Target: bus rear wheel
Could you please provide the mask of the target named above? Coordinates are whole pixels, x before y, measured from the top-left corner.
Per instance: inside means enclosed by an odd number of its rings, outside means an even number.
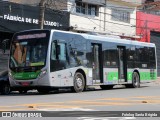
[[[113,85],[100,85],[100,88],[103,90],[108,90],[113,88]]]
[[[132,79],[132,84],[130,84],[124,85],[128,88],[140,88],[140,78],[138,73],[137,72],[133,72]]]
[[[79,93],[77,92],[82,92],[84,90],[85,86],[85,80],[83,75],[79,72],[77,72],[74,77],[74,81],[73,85],[75,86],[72,87],[72,91],[76,92]]]

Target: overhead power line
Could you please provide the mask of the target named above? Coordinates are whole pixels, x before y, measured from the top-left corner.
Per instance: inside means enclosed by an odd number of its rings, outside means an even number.
[[[56,6],[55,1],[57,1],[57,0],[47,0],[47,1],[50,1],[51,4],[50,5],[54,5],[54,7],[51,8],[59,8]],[[64,7],[64,4],[66,6],[66,3],[65,2],[63,2],[64,0],[58,0],[59,1],[61,2],[61,5],[58,6]],[[131,20],[139,20],[139,21],[146,21],[146,19],[137,19],[137,18],[132,18],[132,17],[130,17]],[[102,13],[103,14],[114,16],[112,14],[109,13],[99,12],[98,13]],[[125,7],[115,7],[115,6],[111,6],[112,8],[123,8],[123,9],[126,9]],[[160,22],[152,21],[151,20],[148,20],[148,22],[152,22],[152,23],[160,23]],[[70,3],[69,6],[71,6],[73,7],[76,8],[76,5],[71,5]],[[5,1],[0,1],[0,3]],[[84,15],[87,15],[87,14],[84,14]],[[7,5],[6,7],[8,7]],[[108,5],[107,5],[108,8]],[[6,2],[5,2],[6,3]],[[49,3],[49,2],[48,2]],[[130,2],[129,2],[130,3]],[[63,4],[63,5],[62,5]]]

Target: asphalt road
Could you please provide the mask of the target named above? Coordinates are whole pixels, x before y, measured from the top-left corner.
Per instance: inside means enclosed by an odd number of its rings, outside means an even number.
[[[36,91],[30,91],[26,94],[20,94],[17,92],[13,92],[9,95],[5,96],[1,95],[0,98],[0,111],[17,111],[21,112],[24,111],[35,112],[39,112],[43,116],[50,115],[56,119],[75,120],[73,119],[82,120],[122,120],[135,119],[144,120],[144,118],[147,120],[153,119],[156,120],[160,119],[160,118],[154,117],[156,114],[160,115],[160,82],[158,81],[152,83],[142,84],[140,88],[125,88],[122,86],[117,86],[111,90],[102,90],[98,87],[93,87],[86,91],[81,93],[73,93],[69,90],[54,91],[49,94],[45,95],[40,94]],[[134,111],[133,114],[142,115],[146,113],[142,111],[147,111],[153,113],[143,117],[132,116],[131,111]],[[150,118],[151,115],[155,118]],[[109,116],[106,118],[106,114]],[[92,116],[88,116],[88,114],[91,115]],[[18,118],[13,118],[16,120]],[[49,117],[45,119],[50,119]],[[117,111],[121,111],[120,113]],[[65,111],[72,111],[68,112]],[[123,117],[119,116],[122,115]]]

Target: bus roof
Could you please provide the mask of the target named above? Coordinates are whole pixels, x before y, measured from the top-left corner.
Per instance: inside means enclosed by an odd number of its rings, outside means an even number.
[[[137,41],[130,40],[117,38],[115,37],[102,36],[96,35],[92,35],[84,33],[76,33],[68,31],[53,30],[51,31],[55,32],[53,31],[58,32],[67,33],[76,35],[80,35],[86,39],[93,40],[105,41],[119,43],[132,44],[136,45],[145,46],[155,47],[155,44],[154,43],[150,43]]]
[[[125,44],[123,43],[128,44],[132,44],[136,45],[145,46],[155,47],[155,44],[154,43],[150,43],[137,41],[130,40],[117,38],[111,37],[96,36],[91,35],[87,35],[88,39],[96,40],[105,41],[119,43]]]
[[[50,30],[48,29],[42,29],[44,30],[48,30],[54,32],[66,33],[70,34],[79,35],[86,39],[92,40],[105,41],[119,43],[125,44],[123,43],[128,44],[132,44],[136,45],[145,46],[155,47],[155,44],[153,43],[151,43],[136,41],[124,39],[121,39],[117,37],[102,36],[98,35],[92,35],[84,33],[77,33],[69,31],[53,30],[55,29]],[[41,29],[30,29],[32,30],[27,30],[19,32],[18,33],[24,32],[35,31],[39,31],[37,30],[41,31]]]

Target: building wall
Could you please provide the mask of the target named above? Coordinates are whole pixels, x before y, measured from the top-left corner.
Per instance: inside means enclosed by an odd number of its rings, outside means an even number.
[[[83,0],[83,2],[90,4],[99,4],[99,15],[97,16],[86,15],[82,14],[76,13],[76,7],[75,0],[55,0],[50,3],[48,1],[49,8],[61,10],[66,10],[70,12],[71,13],[70,18],[70,26],[74,28],[74,30],[95,32],[111,34],[120,35],[130,36],[134,36],[136,33],[136,28],[131,26],[135,26],[136,24],[136,19],[135,21],[136,15],[136,13],[133,5],[126,0],[121,0],[117,2],[115,1],[117,0],[106,0],[107,5],[106,9],[105,6],[105,0],[96,0],[98,1],[90,0],[86,0],[88,1]],[[112,8],[107,6],[111,6],[118,8],[120,8],[122,9],[130,12],[130,23],[128,23],[117,21],[112,20],[112,14],[111,10]],[[12,2],[16,2],[24,4],[38,5],[40,1],[41,0],[11,0]],[[106,12],[106,17],[104,17],[104,13]],[[141,0],[138,2],[142,1],[144,0]],[[126,1],[126,3],[124,2],[122,1]],[[127,9],[130,8],[131,6],[131,9]],[[137,0],[133,0],[135,1]],[[123,32],[122,30],[123,28]]]
[[[145,3],[147,0],[124,0],[122,1],[130,2],[134,3],[141,4]],[[160,1],[160,0],[154,0],[156,3],[156,1]]]
[[[147,0],[123,0],[123,1],[135,3],[137,4],[141,4],[145,2]]]
[[[67,10],[68,5],[67,7],[67,5],[70,4],[66,1],[68,0],[54,0],[53,4],[52,2],[53,6],[54,6],[56,7],[52,9],[64,10]],[[67,3],[68,3],[68,4],[67,4]]]
[[[53,9],[62,10],[66,10],[67,8],[67,4],[68,0],[46,0],[46,6]],[[28,5],[38,6],[40,2],[40,0],[7,0],[11,2],[18,3]]]
[[[97,16],[85,15],[80,13],[76,13],[76,8],[73,9],[72,7],[72,9],[70,17],[70,26],[73,26],[75,30],[85,31],[96,32],[102,32],[104,29],[104,14],[100,14],[100,12],[104,12],[104,8],[100,7],[99,10],[99,15]]]
[[[94,32],[98,32],[110,34],[118,35],[135,36],[136,34],[136,28],[134,27],[132,27],[136,25],[136,8],[135,10],[133,6],[131,9],[129,9],[124,7],[116,4],[116,5],[112,3],[111,4],[108,0],[107,5],[106,9],[105,6],[99,6],[99,16],[94,16],[84,15],[76,13],[76,9],[74,5],[74,1],[72,4],[72,8],[70,9],[71,13],[70,18],[70,26],[74,27],[77,30],[84,30]],[[118,8],[117,9],[118,11],[120,7],[120,10],[129,11],[130,13],[130,23],[123,22],[119,21],[116,21],[112,20],[112,10],[111,12],[112,7],[109,6],[113,6],[113,8]],[[105,18],[104,16],[104,12],[106,16]],[[124,3],[123,1],[121,4],[122,5],[122,3]],[[123,28],[123,32],[122,30]]]
[[[134,26],[135,26],[136,22],[135,17],[136,19],[136,11],[132,9],[131,10],[121,9],[119,10],[125,10],[130,12],[130,23],[127,23],[119,21],[112,20],[112,13],[111,9],[113,8],[109,8],[108,10],[107,8],[106,21],[106,31],[110,31],[114,33],[116,33],[122,35],[131,36],[135,35],[135,29],[136,31],[135,27],[131,27]],[[118,7],[118,5],[116,9],[120,9]]]
[[[8,0],[8,1],[16,3],[24,4],[29,5],[38,5],[40,1],[41,0]]]
[[[160,21],[159,23],[160,19],[160,16],[149,14],[148,14],[141,12],[137,12],[137,17],[136,30],[136,34],[141,36],[141,37],[140,41],[149,42],[150,42],[150,31],[155,31],[160,32]]]

